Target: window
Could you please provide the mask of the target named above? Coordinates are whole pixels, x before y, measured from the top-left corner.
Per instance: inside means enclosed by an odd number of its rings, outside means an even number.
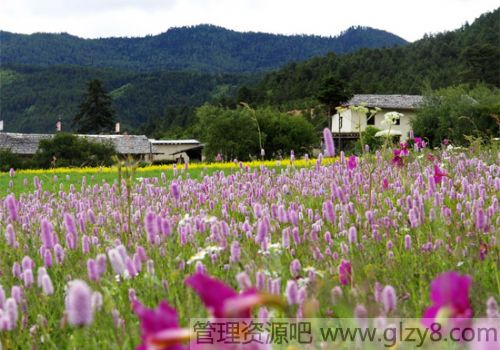
[[[366,115],[366,124],[369,125],[375,125],[375,115],[372,115],[369,111]]]

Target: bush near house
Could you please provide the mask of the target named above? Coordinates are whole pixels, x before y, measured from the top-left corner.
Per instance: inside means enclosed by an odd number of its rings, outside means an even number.
[[[26,159],[14,153],[9,149],[0,149],[0,172],[8,172],[11,168],[18,169],[26,169],[31,167],[32,163],[31,159]]]
[[[40,141],[39,147],[36,156],[36,160],[37,166],[42,168],[57,167],[72,167],[95,166],[108,166],[113,164],[113,156],[117,155],[114,146],[110,143],[102,143],[92,142],[84,138],[68,133],[58,133],[53,138]]]
[[[473,87],[469,87],[465,85],[454,86],[427,92],[424,97],[424,103],[417,112],[417,117],[411,122],[416,135],[426,135],[432,146],[438,146],[445,139],[449,139],[454,145],[468,146],[467,135],[487,139],[500,136],[500,130],[499,117],[500,113],[500,90],[496,88],[490,88],[482,83]]]
[[[361,143],[361,139],[357,141],[355,147],[355,152],[360,155],[363,151],[364,145],[368,145],[370,151],[376,151],[383,144],[385,139],[381,137],[376,137],[375,134],[381,130],[375,127],[371,126],[367,126],[365,130],[361,133],[362,137],[363,146]]]

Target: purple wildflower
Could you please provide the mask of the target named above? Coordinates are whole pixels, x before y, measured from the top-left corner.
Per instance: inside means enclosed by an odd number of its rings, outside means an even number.
[[[330,157],[334,157],[335,155],[335,148],[331,131],[329,128],[324,128],[323,132],[323,136],[325,144],[325,156]]]
[[[93,311],[91,301],[92,291],[84,281],[78,280],[74,280],[70,282],[66,303],[66,308],[69,324],[73,326],[87,326],[91,324],[93,320]]]

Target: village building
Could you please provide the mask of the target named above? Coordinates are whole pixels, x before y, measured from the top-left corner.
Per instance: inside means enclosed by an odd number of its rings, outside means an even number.
[[[152,162],[177,162],[202,161],[202,152],[204,145],[200,143],[200,141],[192,139],[180,140],[161,140],[149,139],[152,146]]]
[[[341,147],[352,143],[359,138],[359,133],[364,131],[367,126],[372,126],[382,130],[388,130],[388,126],[383,123],[385,114],[394,111],[402,114],[401,118],[397,121],[396,125],[392,125],[390,129],[390,134],[394,137],[399,137],[400,141],[407,141],[411,128],[411,121],[416,115],[416,110],[423,101],[423,97],[419,95],[385,95],[359,94],[353,96],[348,102],[348,106],[358,106],[362,105],[371,109],[377,107],[381,109],[375,115],[363,114],[348,108],[332,116],[332,134],[337,147]]]
[[[130,156],[137,160],[166,163],[176,162],[201,161],[202,157],[203,144],[196,140],[161,140],[149,139],[144,135],[110,134],[104,134],[102,135],[76,135],[94,142],[108,142],[112,144],[119,155],[126,156]],[[0,149],[9,150],[16,155],[24,157],[33,157],[37,151],[41,140],[52,138],[54,134],[13,133],[11,132],[0,132]]]
[[[151,157],[151,145],[147,137],[143,135],[76,135],[82,137],[94,142],[109,142],[114,146],[117,153],[121,155],[128,155],[138,160],[149,160]],[[10,150],[13,153],[25,157],[31,157],[35,155],[38,149],[40,140],[52,138],[53,134],[12,133],[12,132],[0,132],[0,149]]]

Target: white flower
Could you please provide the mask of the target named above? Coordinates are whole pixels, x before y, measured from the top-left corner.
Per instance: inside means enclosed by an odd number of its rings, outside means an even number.
[[[188,259],[187,264],[190,265],[195,262],[200,261],[201,261],[206,257],[207,253],[206,251],[202,250],[201,250],[195,254]]]
[[[212,254],[223,250],[225,249],[219,246],[208,246],[204,248],[204,252],[205,251],[210,254]]]
[[[199,250],[196,254],[192,256],[188,259],[187,264],[190,265],[195,262],[204,260],[207,255],[211,255],[218,252],[223,250],[225,248],[223,248],[219,246],[208,246],[204,248]]]
[[[388,125],[395,125],[397,122],[404,114],[394,111],[383,114],[384,115],[384,119],[383,124]]]
[[[209,223],[209,224],[213,223],[217,221],[217,217],[213,216],[205,216],[203,219],[204,223]]]
[[[306,287],[310,282],[310,280],[307,276],[306,278],[300,278],[297,280],[297,284],[299,288]]]
[[[259,254],[266,255],[273,254],[280,255],[282,252],[282,248],[280,243],[272,243],[268,245],[268,249],[264,251],[265,250],[260,249],[258,252]]]
[[[364,105],[367,103],[363,103],[359,106],[355,106],[351,107],[351,111],[352,110],[359,113],[363,115],[367,114],[369,112],[368,107],[367,109]]]
[[[311,266],[306,266],[308,267],[304,267],[303,270],[308,273],[310,272],[314,272],[317,275],[321,277],[324,277],[324,272],[315,268]]]
[[[191,221],[191,218],[189,214],[185,214],[184,218],[179,221],[179,225],[182,226],[184,226],[186,223]]]

